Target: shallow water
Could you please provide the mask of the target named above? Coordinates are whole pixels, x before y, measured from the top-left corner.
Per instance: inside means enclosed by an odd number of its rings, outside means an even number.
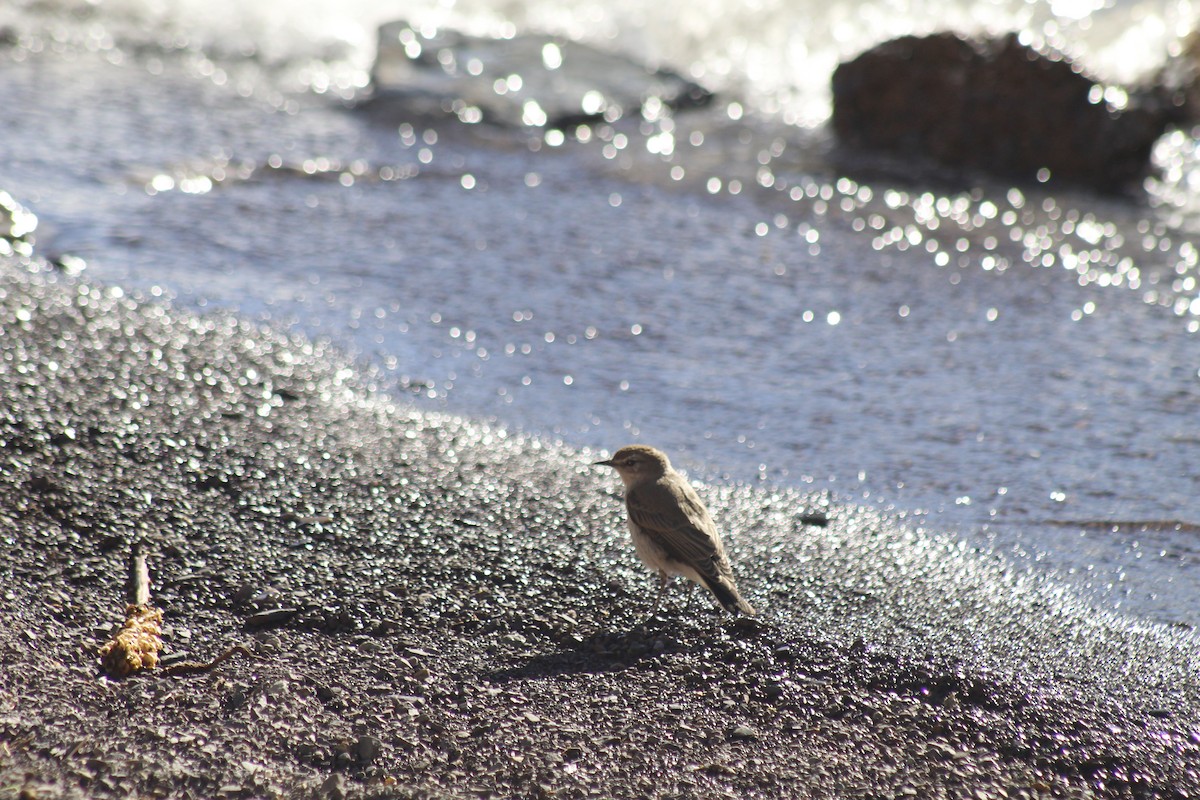
[[[1200,533],[1161,522],[1200,522],[1194,502],[1198,478],[1195,248],[1186,234],[1188,217],[1171,218],[1146,202],[987,184],[970,192],[947,190],[938,180],[841,179],[823,157],[822,135],[720,102],[708,110],[655,120],[592,126],[561,137],[427,119],[383,122],[324,96],[290,89],[293,73],[194,53],[18,46],[1,61],[0,101],[9,109],[0,143],[0,185],[39,214],[38,251],[100,281],[139,287],[199,306],[222,306],[332,337],[379,367],[380,384],[420,404],[483,417],[579,445],[612,449],[633,439],[658,444],[697,478],[809,486],[873,505],[1009,558],[1017,568],[1053,572],[1100,604],[1155,621],[1194,626],[1200,582]],[[1149,199],[1186,210],[1189,201],[1158,187]]]

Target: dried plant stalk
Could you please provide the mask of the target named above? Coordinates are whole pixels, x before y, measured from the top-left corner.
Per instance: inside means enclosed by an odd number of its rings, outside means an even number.
[[[124,677],[144,669],[152,669],[157,666],[162,646],[161,629],[163,616],[161,610],[149,605],[131,605],[127,606],[125,623],[114,637],[99,650],[105,672],[112,677]]]
[[[102,646],[99,652],[105,672],[112,677],[125,677],[141,670],[154,669],[157,665],[162,647],[162,611],[150,605],[150,589],[148,567],[139,541],[134,543],[129,560],[129,581],[127,587],[126,621],[114,638]]]

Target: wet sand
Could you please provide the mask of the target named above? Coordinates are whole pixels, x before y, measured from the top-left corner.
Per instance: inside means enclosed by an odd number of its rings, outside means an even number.
[[[0,797],[434,796],[509,797],[1185,797],[1200,791],[1200,645],[1194,635],[1096,612],[1047,580],[1012,574],[1004,561],[823,496],[729,486],[700,487],[728,538],[739,584],[763,615],[752,621],[719,616],[699,593],[675,588],[658,619],[639,629],[654,586],[628,547],[615,479],[588,465],[598,457],[466,420],[420,412],[374,392],[372,375],[328,346],[223,315],[200,315],[76,279],[13,255],[0,265],[0,439],[4,460],[0,478],[0,610]],[[122,617],[125,558],[134,539],[148,546],[154,601],[165,613],[167,661],[208,658],[238,643],[254,652],[193,677],[101,678],[96,651]]]

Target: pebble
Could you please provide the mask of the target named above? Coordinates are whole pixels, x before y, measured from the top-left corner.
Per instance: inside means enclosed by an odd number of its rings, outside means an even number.
[[[299,608],[276,608],[253,614],[245,620],[248,628],[255,629],[275,628],[284,625],[297,615]]]
[[[729,734],[729,739],[735,741],[744,741],[758,739],[760,735],[754,728],[746,725],[739,725],[731,730]]]
[[[368,766],[373,763],[381,751],[382,747],[382,743],[380,739],[374,736],[368,735],[364,735],[359,737],[356,744],[356,750],[358,759],[363,766]]]
[[[340,774],[335,773],[329,776],[321,785],[319,794],[323,798],[330,800],[345,800],[347,795],[345,778]]]

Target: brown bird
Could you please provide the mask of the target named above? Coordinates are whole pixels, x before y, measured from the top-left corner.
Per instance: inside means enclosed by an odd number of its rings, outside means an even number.
[[[756,614],[755,609],[741,597],[735,585],[730,564],[716,527],[702,500],[684,478],[672,468],[667,456],[658,449],[643,445],[632,445],[620,448],[611,458],[595,464],[615,467],[624,484],[629,528],[636,552],[644,564],[659,575],[660,584],[651,617],[656,613],[667,584],[674,575],[681,575],[709,590],[724,609],[731,613]]]

